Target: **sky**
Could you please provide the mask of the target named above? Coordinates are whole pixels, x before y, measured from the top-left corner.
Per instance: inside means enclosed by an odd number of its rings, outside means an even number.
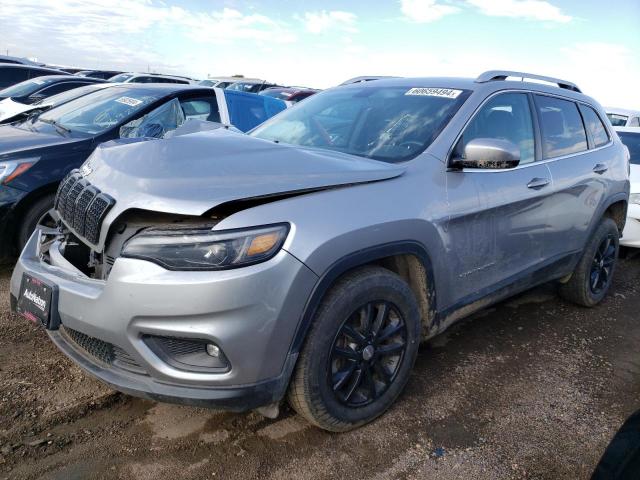
[[[145,0],[0,0],[0,53],[33,58],[48,63],[83,67],[182,74],[197,77],[241,74],[283,84],[326,88],[358,75],[429,76],[457,76],[474,77],[489,69],[515,70],[557,77],[573,82],[604,105],[640,109],[640,0],[362,0],[344,1]]]

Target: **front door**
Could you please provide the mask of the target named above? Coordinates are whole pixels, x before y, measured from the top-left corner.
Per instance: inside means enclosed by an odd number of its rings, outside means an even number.
[[[476,138],[491,138],[507,140],[520,148],[520,166],[512,169],[466,169],[447,172],[447,192],[450,214],[448,227],[449,255],[453,262],[451,266],[451,284],[455,285],[457,302],[471,301],[522,278],[540,266],[545,254],[548,201],[553,191],[551,175],[546,165],[536,162],[535,138],[532,113],[528,93],[508,93],[496,95],[486,102],[467,126],[455,149],[457,155],[464,151],[466,143]]]

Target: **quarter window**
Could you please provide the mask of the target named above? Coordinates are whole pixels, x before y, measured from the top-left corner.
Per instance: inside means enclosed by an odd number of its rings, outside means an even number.
[[[595,148],[606,144],[609,142],[609,136],[599,116],[592,108],[585,105],[580,105],[580,109],[587,129],[592,137]]]
[[[535,159],[534,134],[532,117],[527,94],[521,93],[504,93],[496,96],[489,100],[481,109],[466,128],[456,147],[456,156],[463,157],[464,149],[467,143],[478,138],[486,138],[506,140],[517,146],[520,150],[520,164],[532,163]]]
[[[550,158],[582,152],[588,150],[587,138],[582,119],[578,110],[577,106],[574,102],[548,96],[536,95],[536,102],[541,125],[543,158]]]

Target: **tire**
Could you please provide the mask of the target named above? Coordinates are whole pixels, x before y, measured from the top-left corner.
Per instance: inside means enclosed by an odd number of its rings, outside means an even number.
[[[565,299],[581,306],[592,307],[598,304],[606,295],[611,284],[619,251],[619,232],[616,224],[612,219],[604,217],[585,248],[583,254],[570,279],[567,283],[560,286],[559,293]]]
[[[36,227],[49,211],[53,209],[55,195],[50,194],[44,196],[31,205],[24,214],[17,233],[17,246],[20,252],[21,251],[31,236]]]
[[[312,424],[329,431],[346,431],[370,422],[388,409],[400,394],[407,382],[418,352],[421,332],[421,321],[417,301],[409,286],[401,277],[381,267],[364,267],[344,276],[334,285],[320,304],[299,359],[289,388],[288,399],[292,407]]]

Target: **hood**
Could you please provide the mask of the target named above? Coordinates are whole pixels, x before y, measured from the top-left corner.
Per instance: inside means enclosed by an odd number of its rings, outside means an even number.
[[[266,197],[279,194],[322,189],[336,186],[382,180],[399,176],[405,171],[405,167],[324,150],[308,149],[274,143],[222,129],[125,145],[110,144],[97,149],[82,168],[88,181],[117,200],[108,218],[114,219],[125,210],[133,208],[186,215],[200,215],[217,206],[230,201]]]
[[[15,101],[11,98],[5,98],[0,101],[0,121],[3,121],[14,116],[27,111],[37,108],[32,105],[28,105],[20,103]]]
[[[3,160],[5,156],[14,156],[15,154],[28,153],[33,150],[80,141],[84,139],[65,137],[55,133],[50,134],[46,133],[31,131],[25,128],[20,128],[10,125],[2,125],[0,128],[0,160]]]

